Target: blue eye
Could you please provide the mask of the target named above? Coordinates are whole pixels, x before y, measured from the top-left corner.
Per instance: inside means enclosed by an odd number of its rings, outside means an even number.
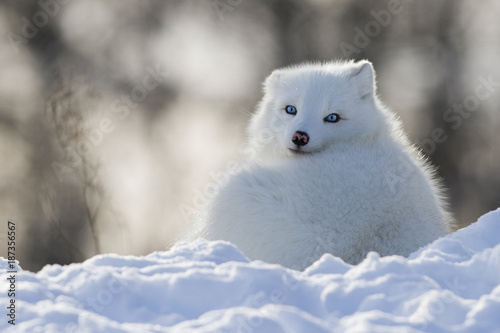
[[[331,113],[333,114],[330,114],[326,117],[324,119],[325,122],[329,122],[334,123],[338,122],[341,118],[339,117],[341,116],[336,113]]]
[[[291,105],[287,105],[285,109],[286,113],[293,115],[297,114],[297,111],[295,107]]]

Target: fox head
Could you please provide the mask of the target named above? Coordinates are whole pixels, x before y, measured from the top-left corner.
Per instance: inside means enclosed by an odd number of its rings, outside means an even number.
[[[371,63],[367,61],[351,62],[333,62],[322,64],[305,64],[276,70],[264,81],[264,96],[250,124],[248,131],[251,145],[260,153],[264,154],[292,156],[303,153],[317,153],[330,149],[336,143],[363,139],[377,134],[384,125],[383,115],[379,107],[376,95],[375,74]]]

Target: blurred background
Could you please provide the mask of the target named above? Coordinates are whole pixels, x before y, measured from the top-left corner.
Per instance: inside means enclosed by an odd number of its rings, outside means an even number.
[[[261,82],[274,68],[300,62],[343,58],[370,59],[376,68],[380,98],[399,115],[411,139],[420,145],[438,169],[449,191],[452,211],[463,228],[481,215],[500,206],[500,93],[500,20],[500,2],[493,0],[478,2],[470,0],[424,0],[356,1],[352,0],[264,1],[234,0],[175,1],[111,0],[4,0],[0,2],[0,210],[0,255],[6,257],[7,220],[17,222],[17,257],[23,269],[36,271],[48,263],[64,264],[81,261],[97,253],[143,254],[168,248],[188,225],[187,218],[213,193],[209,185],[228,162],[237,160],[245,139],[245,127],[261,94]]]

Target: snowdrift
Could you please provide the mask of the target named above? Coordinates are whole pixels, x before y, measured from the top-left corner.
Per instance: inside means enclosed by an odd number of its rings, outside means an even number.
[[[484,216],[468,227],[435,242],[406,258],[398,256],[381,257],[371,252],[361,264],[353,266],[327,254],[302,273],[262,262],[251,262],[230,243],[198,241],[192,244],[179,244],[167,252],[157,252],[143,257],[123,256],[109,254],[96,256],[80,264],[47,266],[36,274],[25,271],[16,274],[16,326],[8,324],[9,317],[3,314],[0,326],[2,332],[26,331],[35,332],[336,332],[500,332],[500,209]],[[0,266],[3,272],[0,283],[2,311],[7,314],[9,281],[5,277],[8,262],[2,258]]]

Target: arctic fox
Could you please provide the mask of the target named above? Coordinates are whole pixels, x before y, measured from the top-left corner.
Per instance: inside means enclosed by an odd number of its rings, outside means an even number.
[[[375,75],[371,62],[338,61],[321,64],[308,63],[276,70],[265,80],[263,97],[248,127],[248,150],[253,152],[253,158],[246,162],[243,168],[229,180],[198,218],[197,235],[210,240],[224,240],[232,242],[250,258],[278,264],[295,269],[305,269],[327,251],[351,264],[359,263],[369,251],[377,251],[381,256],[396,254],[405,256],[449,232],[452,221],[433,171],[417,149],[410,144],[394,114],[381,104],[376,94]]]

